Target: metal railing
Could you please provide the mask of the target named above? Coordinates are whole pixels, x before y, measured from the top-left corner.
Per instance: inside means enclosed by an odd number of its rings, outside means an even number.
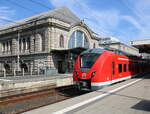
[[[5,70],[6,69],[0,70],[0,77],[11,77],[22,76],[26,76],[39,75],[48,75],[48,69],[30,69],[30,71],[28,71],[22,68],[20,71],[15,70],[17,69],[13,69]]]

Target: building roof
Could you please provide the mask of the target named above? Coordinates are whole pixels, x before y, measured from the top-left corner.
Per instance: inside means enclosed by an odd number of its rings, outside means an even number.
[[[130,44],[134,47],[138,48],[141,54],[142,53],[149,53],[150,55],[150,39],[144,39],[142,40],[135,40],[130,42]]]
[[[138,49],[132,46],[130,46],[120,42],[111,42],[113,43],[101,44],[98,45],[103,45],[105,46],[106,45],[123,45],[127,47],[138,51]]]
[[[9,24],[4,25],[0,27],[0,31],[3,30],[13,27],[24,24],[30,22],[37,20],[43,19],[44,18],[48,18],[48,17],[57,19],[65,22],[71,24],[77,23],[77,22],[81,21],[78,17],[71,12],[67,7],[59,7],[61,8],[57,8],[53,10],[52,10],[42,13],[41,13],[37,15],[33,16],[20,20],[13,22]]]
[[[75,26],[79,24],[83,24],[90,33],[91,33],[92,37],[93,38],[97,40],[100,40],[100,37],[94,32],[82,21],[69,9],[66,7],[59,7],[61,8],[56,8],[56,9],[41,13],[27,18],[25,18],[21,20],[16,21],[2,26],[0,28],[0,32],[5,31],[8,29],[15,28],[19,26],[21,26],[25,24],[26,24],[40,20],[48,18],[52,18],[57,19],[61,21],[65,22],[71,25],[70,27],[71,27]]]

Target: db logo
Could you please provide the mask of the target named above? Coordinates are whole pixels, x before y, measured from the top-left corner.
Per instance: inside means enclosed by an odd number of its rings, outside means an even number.
[[[86,77],[86,73],[82,73],[82,77],[85,78]]]

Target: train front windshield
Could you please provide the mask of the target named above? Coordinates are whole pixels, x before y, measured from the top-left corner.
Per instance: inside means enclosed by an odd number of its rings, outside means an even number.
[[[92,67],[92,66],[100,55],[101,54],[83,54],[85,55],[81,55],[81,70],[85,70],[86,68],[86,71]]]

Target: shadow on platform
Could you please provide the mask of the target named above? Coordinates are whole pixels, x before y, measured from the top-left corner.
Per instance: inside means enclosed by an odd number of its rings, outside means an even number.
[[[131,108],[133,109],[146,111],[150,112],[150,101],[148,100],[141,100],[141,101],[132,107]]]
[[[59,92],[60,95],[68,97],[73,97],[82,95],[90,92],[91,91],[80,91],[73,85],[69,86],[61,87],[54,89]]]

